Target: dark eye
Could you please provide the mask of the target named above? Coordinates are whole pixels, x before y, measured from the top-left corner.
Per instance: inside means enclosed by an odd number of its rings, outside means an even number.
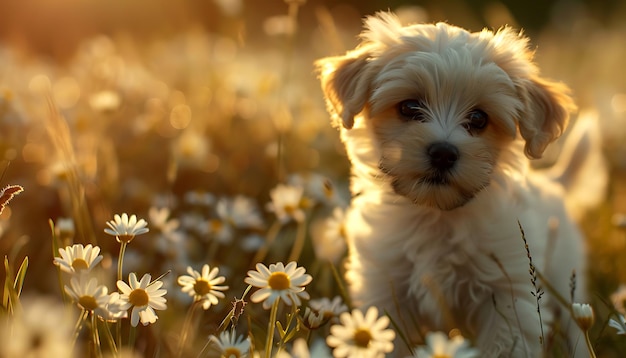
[[[404,100],[398,104],[398,110],[400,114],[408,120],[412,120],[423,121],[425,120],[424,109],[425,111],[425,106],[422,101],[412,99],[410,100]]]
[[[483,129],[487,126],[488,122],[488,115],[483,111],[479,109],[475,109],[470,111],[467,117],[466,129],[469,130],[474,130],[474,131]]]

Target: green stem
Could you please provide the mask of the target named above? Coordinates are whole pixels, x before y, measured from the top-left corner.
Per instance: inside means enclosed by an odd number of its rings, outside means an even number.
[[[122,280],[123,276],[123,260],[126,249],[127,243],[128,242],[122,241],[118,259],[117,272],[117,280]]]
[[[297,231],[296,236],[289,258],[288,262],[294,261],[298,260],[302,252],[304,246],[306,235],[306,231],[305,229],[306,225],[305,220],[297,223]]]
[[[117,280],[122,282],[123,272],[123,259],[125,254],[127,242],[122,240],[118,259],[117,272]],[[121,318],[116,324],[117,346],[121,347],[122,345]]]
[[[132,326],[129,329],[129,346],[134,356],[136,332],[136,327]]]
[[[265,357],[270,358],[272,350],[274,334],[276,324],[278,307],[280,302],[280,297],[277,297],[271,308],[270,319],[268,325],[267,338],[265,350],[266,350]]]
[[[72,341],[72,351],[74,351],[75,344],[79,335],[85,320],[86,320],[88,312],[86,310],[82,309],[81,308],[81,312],[77,321],[74,327],[74,333]]]
[[[589,338],[588,330],[585,330],[584,332],[585,340],[589,352],[590,358],[596,358],[596,355],[593,349],[593,347]]]
[[[263,260],[266,256],[270,248],[278,235],[279,232],[282,225],[280,221],[276,220],[269,229],[267,233],[265,245],[257,251],[256,255],[253,259],[252,264],[255,265]]]
[[[118,351],[109,326],[106,320],[105,319],[104,324],[105,330],[107,341],[111,350],[114,354],[114,356],[118,356]]]
[[[97,318],[95,313],[91,311],[90,316],[91,314],[91,326],[93,341],[95,355],[99,358],[102,357],[101,345],[100,342],[97,326]]]
[[[177,357],[181,357],[183,352],[184,346],[187,339],[190,328],[192,324],[193,318],[193,314],[195,310],[199,305],[201,301],[194,301],[188,310],[184,323],[183,328],[179,342],[178,349]]]

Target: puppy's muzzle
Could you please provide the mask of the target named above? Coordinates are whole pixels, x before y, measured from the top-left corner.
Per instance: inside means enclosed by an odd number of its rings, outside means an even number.
[[[430,145],[427,149],[427,154],[429,158],[432,168],[437,170],[441,172],[444,172],[452,168],[459,159],[459,153],[458,148],[453,145],[447,142],[435,142]]]

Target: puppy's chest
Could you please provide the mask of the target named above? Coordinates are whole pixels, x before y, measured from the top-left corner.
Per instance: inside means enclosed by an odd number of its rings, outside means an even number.
[[[464,230],[455,230],[450,226],[443,226],[439,229],[416,232],[419,236],[410,249],[406,251],[406,257],[413,264],[409,282],[409,295],[414,296],[421,311],[440,311],[442,303],[453,309],[461,307],[470,301],[482,301],[491,294],[490,277],[481,273],[493,265],[484,251],[477,243],[481,242],[480,232]]]

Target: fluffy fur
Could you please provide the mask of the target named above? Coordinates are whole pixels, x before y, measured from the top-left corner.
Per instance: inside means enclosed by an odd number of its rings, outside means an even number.
[[[389,12],[367,18],[359,47],[343,56],[325,58],[316,62],[329,110],[340,130],[352,167],[352,201],[346,224],[349,252],[346,275],[354,305],[364,308],[373,305],[389,313],[414,345],[426,331],[460,329],[480,349],[484,357],[539,357],[548,340],[560,340],[550,335],[554,325],[566,336],[568,356],[586,356],[582,337],[567,311],[547,290],[541,298],[541,323],[529,268],[529,250],[534,265],[565,300],[570,301],[570,279],[576,271],[576,302],[583,300],[585,263],[582,237],[564,205],[564,188],[557,180],[529,169],[529,158],[540,158],[547,145],[562,134],[574,105],[565,86],[540,77],[526,38],[506,26],[496,32],[485,30],[476,34],[445,23],[404,26]],[[404,356],[409,348],[398,338],[396,356]],[[522,238],[520,226],[524,229],[527,248]],[[546,342],[539,342],[543,332]]]

